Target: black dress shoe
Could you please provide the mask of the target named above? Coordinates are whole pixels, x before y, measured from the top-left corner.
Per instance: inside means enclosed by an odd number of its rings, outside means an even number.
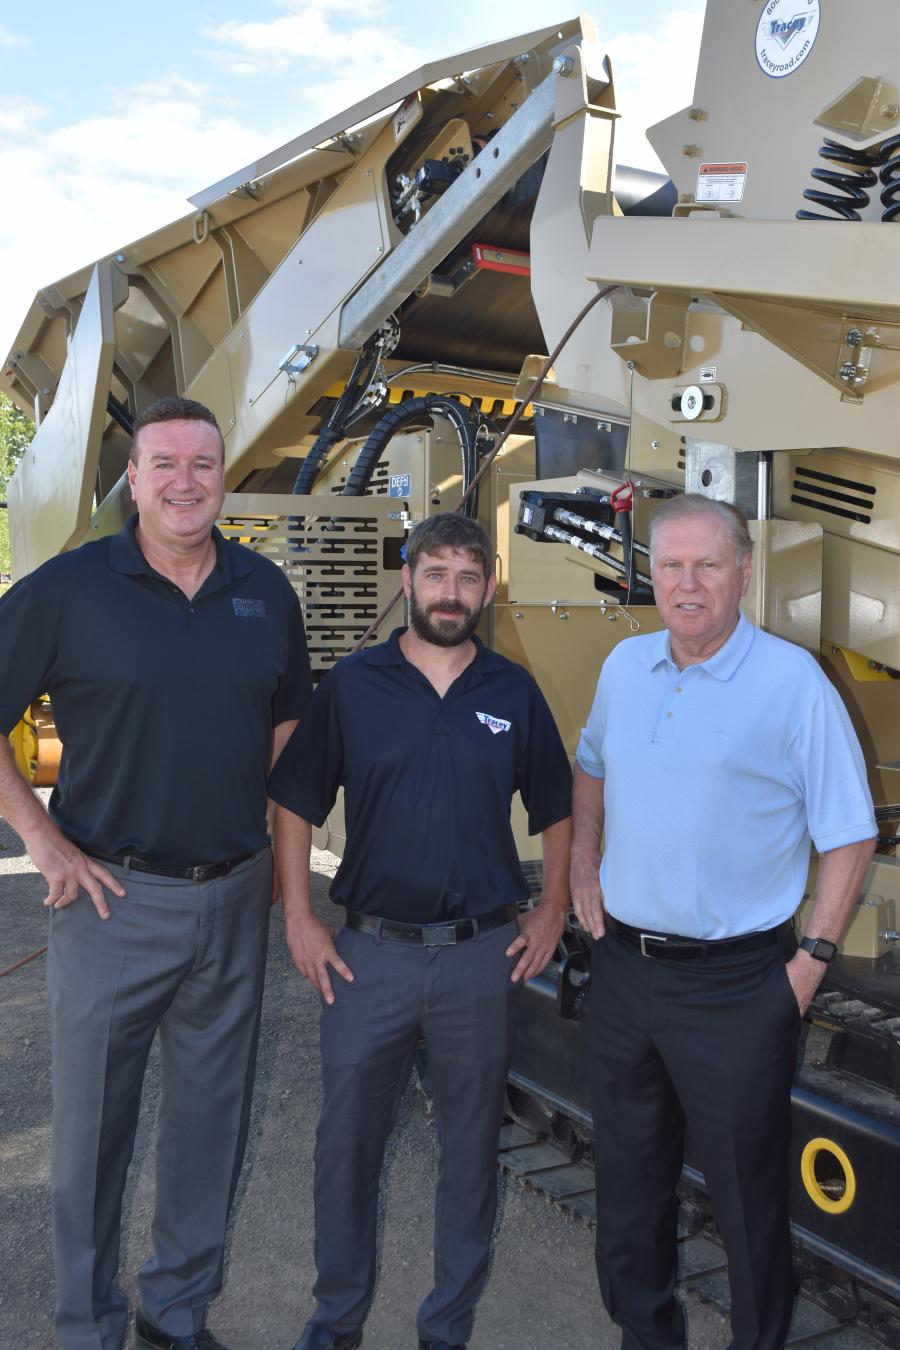
[[[207,1328],[184,1336],[173,1336],[149,1323],[139,1310],[135,1320],[135,1345],[138,1350],[228,1350]]]
[[[468,1350],[464,1344],[452,1345],[444,1340],[432,1341],[426,1341],[419,1339],[419,1350]]]
[[[363,1337],[360,1330],[347,1333],[336,1332],[324,1325],[313,1322],[308,1322],[299,1340],[295,1344],[292,1350],[354,1350],[361,1345]]]

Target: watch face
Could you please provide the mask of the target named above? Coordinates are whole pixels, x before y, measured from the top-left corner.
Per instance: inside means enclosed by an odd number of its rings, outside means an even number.
[[[800,946],[816,959],[828,964],[833,959],[837,951],[836,944],[824,939],[817,939],[806,937],[801,940]]]

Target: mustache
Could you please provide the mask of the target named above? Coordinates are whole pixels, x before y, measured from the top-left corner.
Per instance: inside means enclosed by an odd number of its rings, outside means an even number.
[[[430,616],[440,611],[444,614],[458,614],[468,617],[473,612],[460,601],[445,601],[443,602],[435,602],[427,607],[425,615]]]

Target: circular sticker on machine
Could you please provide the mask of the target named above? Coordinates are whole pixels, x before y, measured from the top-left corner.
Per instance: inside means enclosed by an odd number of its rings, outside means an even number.
[[[771,78],[781,78],[793,74],[809,56],[817,36],[820,18],[820,0],[767,0],[757,26],[756,39],[756,59],[763,72]]]

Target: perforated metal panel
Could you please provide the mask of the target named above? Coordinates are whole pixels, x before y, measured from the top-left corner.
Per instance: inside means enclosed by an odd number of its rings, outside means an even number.
[[[337,660],[350,653],[400,585],[400,551],[405,535],[396,500],[383,497],[343,498],[339,503],[327,497],[256,494],[231,494],[226,497],[218,524],[223,534],[272,559],[284,571],[301,600],[314,677],[317,681]],[[369,642],[379,641],[402,620],[402,608],[399,603]]]

